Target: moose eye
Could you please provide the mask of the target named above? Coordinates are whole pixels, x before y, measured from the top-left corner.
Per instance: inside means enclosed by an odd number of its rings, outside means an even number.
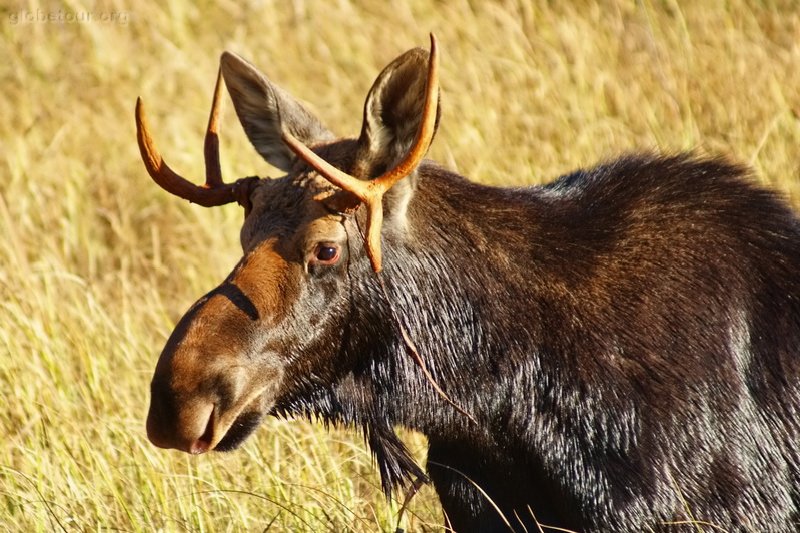
[[[339,247],[335,245],[326,243],[319,243],[315,248],[313,255],[313,262],[320,264],[333,264],[337,262],[340,254]]]

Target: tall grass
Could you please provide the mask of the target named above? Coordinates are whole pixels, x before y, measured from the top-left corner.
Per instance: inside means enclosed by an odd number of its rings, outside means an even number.
[[[6,403],[0,413],[0,529],[12,531],[246,531],[373,531],[394,529],[398,504],[385,502],[360,435],[348,430],[329,431],[310,423],[270,421],[239,451],[196,458],[154,449],[147,443],[144,430],[149,380],[156,357],[177,318],[199,296],[218,283],[238,259],[239,210],[234,206],[208,210],[172,198],[149,181],[140,161],[134,137],[133,108],[137,95],[144,97],[158,142],[173,167],[200,180],[203,172],[200,146],[219,53],[228,48],[249,58],[292,93],[305,100],[336,132],[353,135],[358,131],[363,97],[381,66],[411,46],[427,46],[427,33],[436,32],[442,46],[443,122],[430,156],[480,182],[515,185],[543,182],[572,169],[633,149],[725,153],[752,166],[759,180],[783,192],[800,207],[800,11],[797,1],[606,2],[358,0],[103,2],[0,2],[0,387]],[[227,177],[277,174],[256,155],[230,111],[222,124],[223,172]],[[415,499],[402,524],[413,531],[437,530],[441,514],[433,491],[427,487]],[[407,433],[411,448],[424,461],[425,439]]]

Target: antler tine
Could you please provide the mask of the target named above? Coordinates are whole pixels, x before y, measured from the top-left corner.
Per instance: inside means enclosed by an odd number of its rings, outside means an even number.
[[[382,270],[382,256],[380,242],[380,236],[383,216],[382,197],[397,182],[412,173],[423,159],[432,141],[435,129],[438,106],[439,87],[438,80],[438,50],[435,35],[430,33],[431,47],[427,75],[425,101],[423,113],[414,144],[400,163],[375,179],[368,181],[363,181],[338,169],[313,152],[287,130],[282,131],[282,139],[298,156],[334,185],[353,194],[367,206],[366,239],[366,248],[373,270],[377,273]]]
[[[237,183],[227,184],[222,181],[219,160],[218,134],[218,125],[221,96],[221,78],[218,74],[205,141],[206,185],[199,186],[187,180],[172,170],[163,159],[157,149],[149,131],[141,98],[137,98],[135,113],[138,143],[143,161],[148,172],[154,181],[165,190],[188,201],[207,207],[219,206],[236,201],[235,189]]]
[[[369,186],[369,182],[363,181],[335,167],[319,156],[299,140],[286,128],[282,128],[281,135],[284,142],[294,151],[297,156],[308,164],[322,176],[334,185],[353,194],[360,200],[367,203],[372,198],[372,192]]]
[[[219,68],[215,86],[214,92],[204,144],[204,156],[206,168],[206,187],[213,187],[223,185],[219,153],[219,120],[221,113],[222,91],[221,93],[222,77],[221,69]]]

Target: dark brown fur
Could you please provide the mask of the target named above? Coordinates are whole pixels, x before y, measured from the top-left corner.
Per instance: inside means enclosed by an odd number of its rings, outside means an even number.
[[[186,315],[167,345],[154,378],[149,433],[157,444],[185,449],[212,432],[218,450],[237,446],[265,414],[304,414],[362,428],[376,458],[387,493],[423,474],[393,431],[399,425],[419,430],[429,438],[428,470],[452,527],[459,531],[536,531],[538,523],[581,531],[695,531],[691,519],[714,524],[729,531],[797,531],[800,518],[800,221],[780,197],[754,184],[745,169],[720,159],[674,156],[633,155],[535,187],[513,189],[482,187],[427,161],[388,200],[383,238],[385,294],[367,261],[360,232],[363,216],[328,214],[312,197],[324,186],[275,139],[273,112],[260,117],[254,103],[287,97],[240,60],[225,57],[223,72],[246,130],[262,155],[289,173],[284,179],[263,181],[254,191],[253,208],[241,232],[245,256],[225,283],[200,302]],[[387,138],[335,141],[312,117],[297,118],[319,153],[344,170],[386,168],[402,153],[409,136],[386,123]],[[418,85],[413,72],[424,72],[424,53],[404,54],[384,72],[391,90],[372,92],[389,109],[400,94],[406,107],[391,116],[407,130],[416,109],[405,96]],[[437,395],[409,354],[393,314],[410,334],[437,383],[478,421],[473,423]],[[341,258],[333,265],[318,265],[309,254],[316,241],[341,244]]]

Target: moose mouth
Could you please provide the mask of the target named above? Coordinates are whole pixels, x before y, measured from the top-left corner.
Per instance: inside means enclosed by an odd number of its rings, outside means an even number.
[[[220,413],[219,404],[214,404],[208,419],[205,430],[198,440],[192,445],[189,451],[193,454],[201,454],[210,450],[226,452],[236,449],[251,435],[260,424],[264,416],[265,411],[263,407],[264,400],[263,391],[256,393],[251,401],[246,403],[239,413],[229,411]],[[228,425],[231,415],[235,416],[232,422]]]
[[[214,451],[223,451],[221,452],[231,451],[239,447],[255,430],[260,424],[264,415],[258,411],[253,410],[244,412],[238,415],[234,422],[214,448]],[[213,423],[210,419],[209,423],[210,427]]]

